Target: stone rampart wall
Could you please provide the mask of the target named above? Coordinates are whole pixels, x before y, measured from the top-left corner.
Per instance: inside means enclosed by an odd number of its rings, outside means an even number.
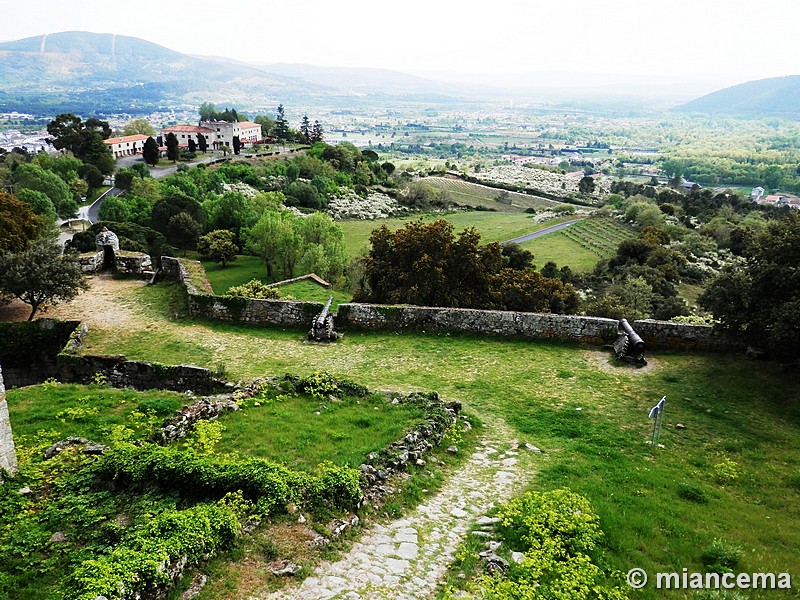
[[[359,329],[364,330],[454,332],[534,339],[546,339],[581,342],[598,345],[610,344],[618,334],[617,320],[596,317],[519,312],[408,306],[394,306],[347,303],[338,306],[335,322],[336,330]],[[280,326],[310,326],[313,318],[323,309],[322,303],[273,300],[248,300],[219,297],[209,293],[210,288],[201,264],[169,257],[162,257],[162,267],[166,277],[184,282],[189,293],[189,307],[192,314],[231,321]],[[709,350],[738,350],[742,348],[740,343],[726,336],[711,326],[686,324],[649,320],[642,320],[630,323],[650,348],[671,348]]]
[[[0,371],[0,484],[2,484],[4,473],[12,475],[16,472],[17,464],[15,449],[6,398],[2,371]]]

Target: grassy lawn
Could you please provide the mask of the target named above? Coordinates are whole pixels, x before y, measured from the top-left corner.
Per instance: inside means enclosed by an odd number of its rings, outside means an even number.
[[[7,400],[17,448],[24,448],[43,443],[52,443],[70,436],[84,437],[98,443],[108,443],[110,434],[115,427],[122,426],[132,429],[137,437],[149,435],[153,427],[191,400],[181,393],[154,390],[146,392],[111,388],[101,385],[84,386],[69,384],[45,384],[7,390]]]
[[[241,285],[253,279],[267,281],[264,261],[257,257],[244,255],[238,255],[236,260],[228,263],[224,269],[220,263],[212,261],[201,261],[214,291],[217,295],[224,295],[230,287]],[[187,258],[198,260],[196,253],[188,253]]]
[[[336,464],[356,467],[364,461],[368,453],[377,451],[399,438],[423,417],[423,411],[417,406],[390,403],[380,394],[361,399],[351,398],[321,401],[306,395],[291,395],[272,392],[268,398],[249,403],[244,409],[223,416],[220,421],[225,427],[221,443],[225,451],[258,458],[264,458],[284,464],[293,469],[312,471],[322,462],[328,460]]]

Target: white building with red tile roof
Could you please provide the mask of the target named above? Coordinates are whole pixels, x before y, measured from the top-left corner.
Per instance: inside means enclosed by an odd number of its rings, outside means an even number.
[[[207,127],[192,125],[177,125],[162,129],[162,142],[164,142],[168,133],[174,133],[179,143],[179,147],[187,148],[189,139],[194,139],[195,142],[199,143],[199,136],[203,136],[206,140],[208,147],[217,148],[213,145],[216,139],[214,130]]]
[[[145,142],[149,136],[140,134],[126,136],[109,138],[104,140],[104,143],[110,147],[113,154],[117,158],[141,153]]]

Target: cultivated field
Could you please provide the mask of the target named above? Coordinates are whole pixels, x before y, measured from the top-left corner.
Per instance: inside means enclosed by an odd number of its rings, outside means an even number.
[[[427,177],[420,179],[418,183],[441,191],[444,195],[445,200],[451,201],[463,206],[486,208],[506,212],[523,212],[527,209],[533,209],[538,211],[552,208],[560,204],[556,201],[536,196],[514,192],[508,192],[504,194],[502,190],[456,179],[441,177]],[[498,202],[498,197],[504,197],[507,202]]]

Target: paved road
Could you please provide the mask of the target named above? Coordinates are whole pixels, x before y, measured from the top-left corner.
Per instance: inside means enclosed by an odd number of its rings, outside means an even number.
[[[513,243],[517,243],[517,244],[529,241],[565,228],[583,220],[581,219],[576,219],[571,221],[566,222],[551,226],[541,230],[534,232],[509,240],[501,242],[502,245]]]

